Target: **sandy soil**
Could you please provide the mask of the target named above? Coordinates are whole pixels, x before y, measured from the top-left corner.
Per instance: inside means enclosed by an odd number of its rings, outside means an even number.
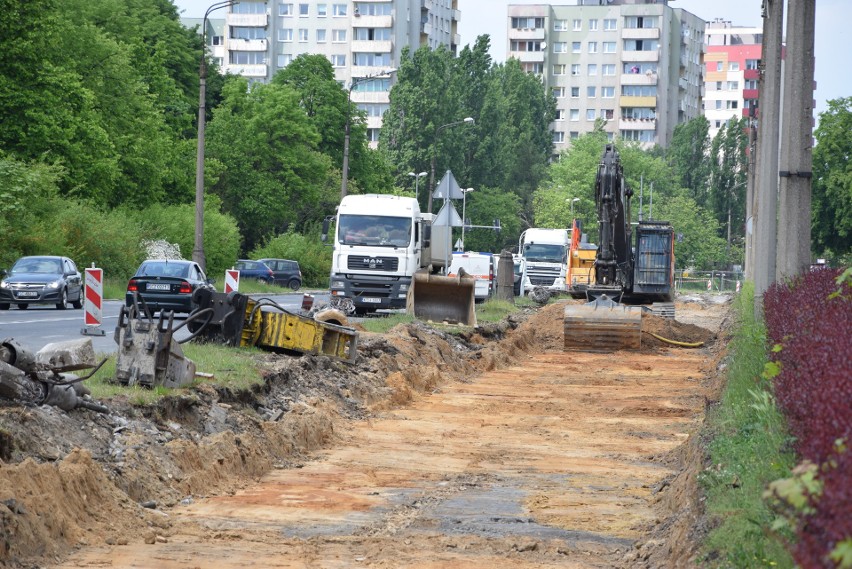
[[[563,303],[552,304],[520,318],[464,334],[448,334],[421,324],[402,326],[384,336],[362,335],[359,363],[352,367],[324,358],[270,358],[267,385],[256,393],[228,394],[204,386],[191,395],[140,411],[118,405],[121,420],[74,411],[84,419],[53,411],[0,409],[0,432],[16,443],[0,468],[0,539],[0,561],[60,567],[220,568],[231,567],[499,568],[688,566],[691,550],[688,537],[698,516],[693,475],[702,460],[693,443],[708,399],[718,387],[711,380],[719,355],[715,335],[725,324],[726,304],[698,300],[678,305],[678,323],[663,322],[648,315],[642,326],[679,341],[707,341],[705,348],[689,350],[670,347],[647,336],[643,351],[608,354],[563,352]],[[87,435],[43,446],[24,438],[24,428],[9,429],[10,416],[56,437],[48,428],[74,425]]]

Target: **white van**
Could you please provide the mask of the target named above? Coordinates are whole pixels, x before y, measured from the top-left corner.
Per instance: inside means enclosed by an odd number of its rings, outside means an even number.
[[[454,252],[448,272],[448,276],[456,276],[460,267],[467,273],[476,279],[476,283],[474,296],[476,301],[483,301],[490,297],[496,285],[494,278],[495,274],[494,257],[491,253],[477,252]]]

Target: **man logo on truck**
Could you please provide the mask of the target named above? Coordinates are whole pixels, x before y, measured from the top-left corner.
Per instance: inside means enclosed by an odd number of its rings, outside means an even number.
[[[375,258],[364,258],[364,264],[368,266],[370,269],[374,269],[378,267],[383,265],[383,260]]]

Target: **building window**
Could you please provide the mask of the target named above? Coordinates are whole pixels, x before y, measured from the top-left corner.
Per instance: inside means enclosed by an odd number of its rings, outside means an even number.
[[[746,81],[745,79],[745,84],[744,88],[747,89],[758,89],[758,80],[754,79],[747,79]]]
[[[569,111],[569,115],[570,121],[579,121],[579,109],[570,109]]]
[[[554,87],[551,89],[552,95],[553,93],[554,98],[564,98],[565,96],[565,87]]]
[[[720,61],[719,61],[717,62],[716,63],[716,71],[723,71],[724,67],[724,62]]]
[[[726,108],[730,110],[734,109],[738,109],[738,101],[734,100],[728,100],[730,101],[726,101]]]
[[[594,86],[587,86],[587,97],[590,98],[595,98],[596,96],[596,87]]]
[[[277,64],[279,68],[284,68],[291,63],[293,58],[292,54],[281,54],[277,56]]]
[[[589,19],[588,23],[589,27],[589,31],[597,31],[598,29],[598,20],[596,19]]]
[[[604,19],[603,21],[604,27],[604,31],[613,31],[617,30],[617,20],[615,19]]]
[[[597,76],[597,64],[589,64],[587,68],[588,76]]]
[[[746,69],[751,70],[760,68],[759,67],[759,60],[757,59],[747,59],[746,62]]]
[[[616,68],[615,64],[606,64],[602,65],[602,75],[607,76],[615,76],[616,72]]]
[[[335,17],[343,17],[347,16],[347,4],[332,4],[332,15]]]
[[[288,3],[286,4],[279,4],[279,16],[293,16],[293,3]]]
[[[614,98],[615,87],[611,86],[605,86],[601,88],[601,94],[602,98]]]
[[[627,141],[650,142],[654,142],[655,130],[621,130],[621,138]]]
[[[616,42],[603,42],[603,53],[615,53],[616,51]]]
[[[362,111],[369,117],[382,117],[385,111],[389,110],[389,104],[385,103],[386,104],[377,103],[379,104],[359,104],[358,108]]]
[[[721,100],[716,100],[715,102],[715,106],[716,110],[720,110],[723,108],[722,105],[723,101]]]
[[[721,120],[715,120],[715,128],[721,128]]]
[[[327,5],[323,3],[324,4],[317,4],[317,16],[320,17],[326,17],[327,15]]]
[[[293,42],[293,29],[284,28],[279,30],[279,38],[278,38],[280,42]]]
[[[571,98],[579,98],[579,94],[580,90],[579,86],[572,86],[571,89]]]
[[[564,109],[556,109],[555,121],[564,121],[565,117],[565,113]]]
[[[556,53],[567,53],[567,42],[556,42],[555,44],[554,42],[553,52]]]
[[[367,136],[368,142],[373,143],[378,143],[380,134],[380,129],[376,128],[367,128]]]
[[[728,81],[727,85],[727,89],[730,90],[739,90],[739,85],[738,81]]]
[[[346,67],[346,54],[333,54],[330,56],[330,60],[333,67]]]
[[[646,29],[658,27],[658,20],[657,16],[629,16],[624,18],[624,27],[630,29]]]
[[[556,19],[558,20],[554,20],[554,24],[553,29],[555,31],[567,31],[568,29],[567,20],[561,19]]]
[[[346,42],[347,33],[346,35],[347,30],[343,29],[332,29],[332,42],[337,43],[342,43]]]
[[[552,142],[555,143],[563,143],[565,139],[564,134],[564,132],[560,131],[554,131],[553,134]]]
[[[718,81],[716,82],[715,83],[715,90],[717,91],[721,91],[722,89],[722,81]]]
[[[553,75],[559,76],[561,75],[565,75],[566,68],[566,64],[557,64],[553,65]]]
[[[256,39],[266,39],[266,29],[258,27],[231,27],[231,39],[253,40]]]
[[[355,28],[353,31],[353,40],[360,41],[389,41],[391,38],[390,28]]]
[[[544,29],[544,18],[538,17],[513,17],[511,20],[511,25],[512,29]]]
[[[356,13],[360,15],[375,16],[384,16],[392,14],[392,3],[372,3],[360,2],[356,8],[357,12]]]
[[[572,53],[580,53],[581,51],[581,42],[577,41],[576,42],[572,42]]]
[[[659,49],[659,44],[658,40],[640,39],[635,40],[624,40],[624,51],[653,51]]]
[[[624,85],[621,92],[622,96],[651,97],[649,96],[657,97],[657,85]]]
[[[391,62],[391,54],[387,53],[369,53],[357,52],[353,54],[352,64],[355,66],[369,66],[373,67],[384,66],[389,66]]]
[[[729,62],[728,69],[730,71],[739,71],[739,62],[733,61],[735,62]]]
[[[266,2],[254,2],[244,1],[234,4],[231,8],[231,12],[235,14],[266,14]]]
[[[589,121],[594,121],[596,118],[596,110],[594,109],[587,109],[586,114],[586,120]]]
[[[255,65],[266,64],[266,52],[240,51],[231,51],[229,55],[229,63],[233,65]]]
[[[299,34],[299,42],[304,43],[309,41],[309,30],[307,29],[300,29],[298,30]]]
[[[614,119],[614,110],[612,109],[601,109],[600,114],[600,118],[601,118],[608,121]]]
[[[573,22],[573,28],[571,28],[575,31],[581,31],[581,26],[582,22],[581,19],[574,19]]]
[[[316,39],[317,43],[325,43],[327,38],[327,30],[325,29],[317,29],[316,32]]]
[[[309,16],[309,4],[304,3],[300,3],[299,6],[299,16],[301,17],[305,17]]]
[[[539,75],[544,73],[544,64],[541,62],[524,62],[522,65],[522,70],[526,73],[538,74]]]
[[[581,68],[580,64],[572,64],[571,67],[571,75],[574,76],[579,76]]]
[[[594,41],[590,41],[589,43],[588,41],[588,53],[597,53],[597,48],[598,44]]]

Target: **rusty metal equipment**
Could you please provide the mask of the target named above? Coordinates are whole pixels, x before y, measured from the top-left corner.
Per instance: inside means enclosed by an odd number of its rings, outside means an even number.
[[[190,327],[201,339],[225,343],[232,346],[245,347],[255,346],[265,350],[325,355],[353,363],[357,356],[358,332],[353,328],[319,320],[291,312],[270,299],[254,299],[236,292],[226,293],[199,290],[194,299],[201,311],[210,311],[211,317],[201,325],[197,323]]]
[[[98,371],[107,359],[95,365],[95,357],[91,339],[78,340],[50,343],[34,354],[25,348],[13,338],[0,339],[0,398],[31,405],[51,405],[68,412],[79,407],[108,414],[108,409],[92,400],[89,390],[81,383]],[[81,377],[67,372],[89,368],[93,368],[89,374]]]
[[[476,326],[475,299],[475,291],[476,279],[462,269],[453,277],[432,274],[425,269],[414,273],[407,297],[406,308],[408,313],[419,319],[436,322],[442,322],[472,326]]]
[[[626,306],[616,302],[604,295],[588,303],[580,305],[566,305],[564,312],[564,348],[568,351],[572,350],[596,352],[610,352],[620,350],[640,350],[641,344],[642,306]]]
[[[183,327],[196,321],[207,313],[192,316],[177,326],[174,325],[174,313],[170,311],[160,312],[156,321],[151,315],[142,298],[134,294],[132,306],[122,306],[114,336],[117,346],[115,381],[128,386],[138,385],[146,387],[162,386],[169,388],[181,387],[190,384],[194,380],[196,369],[195,363],[184,355],[180,345],[196,336],[192,335],[179,342],[174,338],[175,333]]]

